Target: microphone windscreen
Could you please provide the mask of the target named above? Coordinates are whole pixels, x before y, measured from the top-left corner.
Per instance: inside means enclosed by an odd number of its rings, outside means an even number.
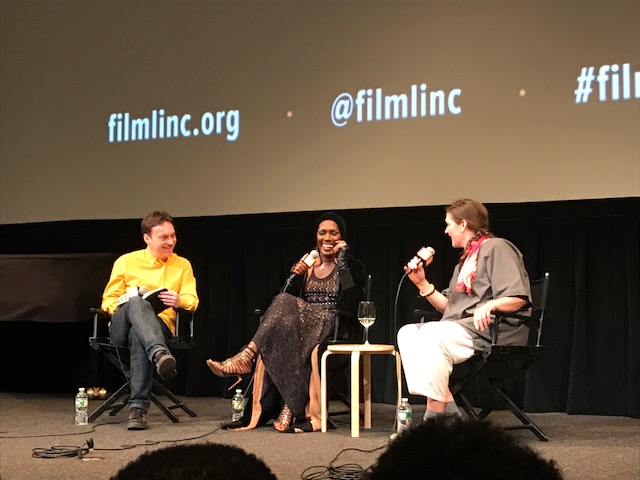
[[[141,286],[140,288],[139,286],[138,293],[141,297],[142,296],[148,292],[148,288],[145,286]]]
[[[423,247],[417,252],[417,256],[421,258],[424,262],[425,261],[434,255],[435,255],[435,250],[431,247]]]
[[[303,260],[304,263],[309,267],[314,266],[312,265],[316,262],[315,261],[319,256],[318,252],[315,250],[313,250],[309,252],[309,253]]]

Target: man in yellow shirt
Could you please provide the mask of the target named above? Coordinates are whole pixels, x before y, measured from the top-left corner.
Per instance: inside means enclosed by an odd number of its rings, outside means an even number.
[[[145,415],[149,408],[154,368],[164,380],[175,375],[176,360],[170,353],[166,343],[175,331],[175,312],[172,307],[178,307],[194,313],[199,302],[196,290],[196,283],[190,261],[175,254],[176,236],[172,217],[165,211],[153,211],[142,220],[141,227],[143,238],[147,245],[146,249],[127,253],[115,261],[109,281],[103,294],[102,309],[111,314],[110,337],[113,344],[120,346],[128,346],[130,350],[131,395],[129,401],[129,417],[128,430],[142,430],[147,428]],[[160,287],[167,287],[158,296],[167,309],[156,315],[150,303],[139,295],[139,291],[150,291]]]

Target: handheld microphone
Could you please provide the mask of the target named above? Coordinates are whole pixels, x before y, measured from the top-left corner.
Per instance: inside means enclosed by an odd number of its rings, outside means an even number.
[[[302,261],[309,267],[313,266],[315,262],[315,261],[319,256],[319,252],[318,254],[317,250],[312,250],[306,255],[302,258]]]
[[[415,270],[421,262],[426,265],[427,261],[435,255],[435,250],[431,247],[422,247],[413,258],[409,261],[407,265],[410,269]]]
[[[309,268],[314,265],[315,261],[319,256],[318,250],[313,250],[306,254],[302,257],[301,261],[306,264]],[[291,273],[284,286],[283,291],[287,289],[290,285],[293,280],[298,274],[294,273]]]
[[[126,289],[126,294],[127,294],[129,298],[139,295],[139,288],[136,286],[131,286]]]

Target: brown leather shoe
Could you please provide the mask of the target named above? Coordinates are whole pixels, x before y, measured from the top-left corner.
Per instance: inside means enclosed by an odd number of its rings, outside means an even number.
[[[167,380],[177,375],[176,368],[176,359],[168,352],[164,350],[160,350],[153,355],[154,362],[156,366],[156,370],[159,375],[163,380]]]
[[[129,410],[128,423],[128,430],[143,430],[147,429],[147,424],[145,416],[145,412],[140,408],[135,407]]]

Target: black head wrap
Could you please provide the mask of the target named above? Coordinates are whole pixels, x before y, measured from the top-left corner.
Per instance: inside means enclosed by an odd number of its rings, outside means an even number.
[[[344,219],[339,215],[333,212],[329,211],[320,215],[316,220],[315,225],[315,229],[314,233],[317,233],[319,225],[325,220],[330,220],[334,221],[337,225],[339,229],[342,239],[346,241],[346,223]]]

